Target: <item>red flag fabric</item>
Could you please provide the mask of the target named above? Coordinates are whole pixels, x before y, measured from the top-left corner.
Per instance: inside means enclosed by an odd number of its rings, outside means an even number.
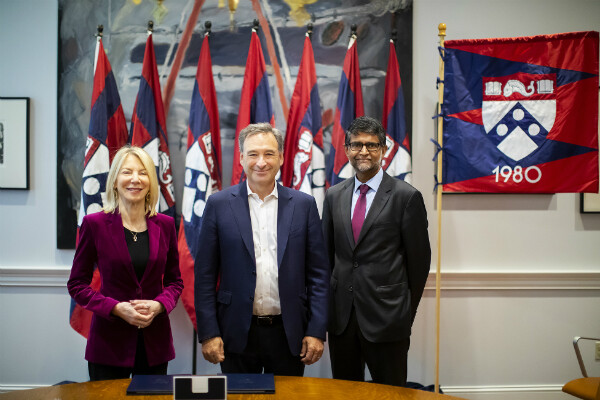
[[[412,169],[411,156],[405,118],[405,105],[397,57],[393,40],[390,40],[389,49],[389,57],[386,76],[384,94],[382,124],[386,132],[387,151],[384,156],[382,164],[385,171],[390,175],[411,183]]]
[[[181,276],[184,282],[184,287],[181,297],[184,306],[196,330],[197,329],[194,302],[194,261],[200,252],[198,238],[201,227],[204,208],[209,195],[222,189],[220,129],[217,100],[213,77],[208,35],[203,40],[201,51],[198,62],[195,83],[191,103],[188,128],[186,163],[182,209],[182,217],[179,232],[178,244]]]
[[[363,101],[361,85],[359,61],[357,51],[356,36],[352,35],[349,44],[348,50],[345,57],[338,94],[338,98],[332,133],[331,147],[327,162],[327,177],[329,185],[334,185],[354,175],[352,167],[349,163],[344,151],[345,137],[345,133],[352,121],[356,118],[364,115]]]
[[[157,169],[160,191],[158,206],[158,211],[171,216],[175,216],[175,198],[168,143],[165,117],[153,43],[152,34],[149,33],[146,45],[139,88],[132,116],[129,142],[133,145],[141,147],[151,156]]]
[[[269,122],[274,126],[274,117],[271,100],[270,91],[264,58],[259,38],[255,29],[252,29],[250,45],[245,71],[237,122],[235,138],[231,185],[237,184],[241,182],[245,179],[242,167],[240,163],[240,155],[238,141],[240,131],[248,125],[254,123],[265,122]]]
[[[314,56],[310,36],[306,34],[303,52],[294,92],[292,96],[285,140],[284,153],[285,161],[281,170],[281,179],[284,186],[290,187],[311,195],[315,198],[320,215],[322,211],[326,185],[325,178],[325,164],[323,148],[323,137],[322,124]]]
[[[97,40],[95,66],[89,128],[85,151],[84,166],[82,177],[80,208],[78,218],[79,227],[85,215],[101,211],[106,197],[106,182],[111,161],[117,150],[127,143],[127,128],[125,118],[112,69],[104,50],[100,36]],[[88,337],[92,314],[77,304],[71,298],[70,317],[70,324],[72,328],[83,336]],[[98,290],[100,286],[100,278],[97,268],[94,273],[91,285],[94,290]]]
[[[598,80],[599,32],[574,32],[529,37],[447,41],[444,56],[445,65],[443,115],[444,121],[443,144],[443,190],[457,192],[529,193],[598,192]]]

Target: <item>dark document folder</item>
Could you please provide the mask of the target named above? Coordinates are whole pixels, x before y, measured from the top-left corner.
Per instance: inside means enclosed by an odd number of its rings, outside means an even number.
[[[173,394],[173,375],[133,375],[131,382],[126,391],[127,395],[150,395]]]
[[[243,374],[227,373],[227,384],[227,389],[228,393],[235,394],[249,393],[256,394],[264,394],[275,393],[274,374]]]

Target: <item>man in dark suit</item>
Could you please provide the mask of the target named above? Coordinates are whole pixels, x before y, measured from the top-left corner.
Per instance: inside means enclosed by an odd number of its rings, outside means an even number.
[[[199,339],[205,359],[213,363],[220,362],[223,373],[252,373],[271,372],[278,375],[303,376],[304,367],[317,361],[322,355],[327,326],[329,269],[316,202],[311,196],[276,184],[275,178],[283,162],[283,139],[281,133],[266,123],[248,125],[239,135],[240,158],[247,180],[210,196],[205,207],[199,241],[200,252],[195,262],[195,306]]]
[[[368,117],[361,117],[354,120],[346,133],[345,152],[356,173],[355,177],[346,180],[329,189],[326,194],[323,215],[324,234],[332,267],[329,334],[329,343],[333,377],[337,379],[364,380],[364,368],[366,362],[374,382],[402,386],[406,384],[407,366],[407,353],[409,348],[411,328],[430,268],[431,253],[427,229],[428,223],[422,195],[409,184],[391,177],[381,169],[381,162],[387,150],[385,132],[379,121]]]

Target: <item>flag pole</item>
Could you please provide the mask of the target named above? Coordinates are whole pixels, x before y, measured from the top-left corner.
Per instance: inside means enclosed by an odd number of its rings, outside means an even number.
[[[196,375],[197,371],[197,357],[198,341],[197,330],[193,327],[193,350],[192,371],[192,375]],[[205,37],[210,37],[212,24],[211,21],[206,21],[204,25],[205,25]],[[182,216],[180,227],[180,229],[185,229],[183,222],[183,218]]]
[[[94,66],[93,70],[94,76],[96,71],[98,56],[99,48],[99,44],[102,40],[103,34],[103,29],[104,29],[103,25],[98,25],[97,28],[97,33],[95,34],[96,38],[96,44],[94,58]]]
[[[258,0],[252,0],[252,5],[258,17],[258,20],[262,28],[266,41],[267,49],[273,70],[273,73],[275,77],[283,113],[284,118],[287,123],[289,112],[289,107],[286,99],[283,79],[281,74],[281,70],[276,56],[274,43],[269,27],[269,23],[263,14],[261,6]],[[273,25],[273,29],[275,29],[276,25]],[[280,55],[283,57],[286,55],[282,54]]]
[[[435,393],[439,393],[439,375],[440,353],[440,308],[441,286],[441,229],[442,225],[441,221],[442,201],[442,192],[443,186],[437,181],[437,218],[438,222],[437,229],[437,256],[436,279],[436,344],[435,377]],[[443,80],[444,74],[444,61],[442,57],[444,45],[444,39],[446,35],[446,24],[440,23],[438,27],[439,45],[441,49],[439,64],[439,76],[438,95],[437,118],[438,123],[437,128],[437,140],[441,149],[443,145],[443,119],[441,115],[442,111],[444,84]],[[442,176],[442,160],[443,152],[439,151],[437,158],[437,179],[440,180]]]

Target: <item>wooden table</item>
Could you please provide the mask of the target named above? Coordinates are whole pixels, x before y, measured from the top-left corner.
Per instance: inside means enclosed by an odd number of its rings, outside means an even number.
[[[392,399],[415,400],[462,400],[456,397],[417,390],[363,382],[357,382],[320,378],[275,376],[276,394],[234,394],[228,395],[228,399],[237,400],[292,400],[296,399],[309,400],[341,400],[368,399],[385,400]],[[126,396],[126,390],[131,380],[127,379],[117,380],[68,384],[35,389],[16,391],[0,394],[0,400],[95,400],[100,399],[121,400],[173,400],[173,395]]]

